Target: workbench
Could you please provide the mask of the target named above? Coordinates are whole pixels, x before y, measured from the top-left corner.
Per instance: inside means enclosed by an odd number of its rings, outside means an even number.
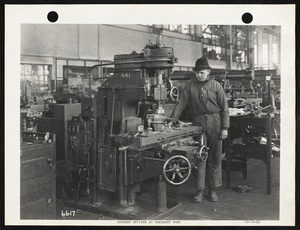
[[[279,116],[272,114],[259,115],[253,116],[248,115],[234,116],[230,116],[230,123],[229,136],[225,142],[226,164],[227,183],[227,187],[230,187],[230,180],[231,162],[233,159],[237,159],[241,161],[243,176],[244,179],[247,179],[247,159],[256,159],[263,160],[266,165],[267,187],[267,193],[271,195],[271,162],[273,156],[272,149],[272,141],[279,143],[280,141],[274,130],[279,126]],[[263,135],[266,143],[258,142],[253,142],[253,137],[256,135]],[[239,136],[241,141],[238,143],[232,140],[237,140]]]

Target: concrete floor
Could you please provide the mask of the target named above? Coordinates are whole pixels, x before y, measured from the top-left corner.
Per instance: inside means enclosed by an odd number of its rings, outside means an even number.
[[[183,207],[180,211],[170,215],[167,219],[201,220],[279,220],[279,165],[280,163],[279,158],[274,158],[272,164],[272,191],[271,195],[267,195],[266,180],[266,168],[263,162],[258,160],[252,160],[248,164],[248,176],[247,180],[242,179],[241,173],[235,172],[231,172],[231,188],[226,188],[226,173],[223,174],[223,187],[218,189],[219,202],[211,202],[205,198],[201,204],[196,204],[190,201],[194,193],[194,190],[190,190],[178,187],[178,191],[170,190],[168,194],[174,194],[174,196],[180,198],[183,203]],[[253,186],[251,190],[244,193],[238,193],[233,188],[237,185],[248,185]]]
[[[193,203],[192,198],[195,192],[195,181],[193,177],[186,183],[180,186],[167,186],[167,197],[173,200],[180,201],[181,205],[177,208],[175,212],[169,214],[159,219],[172,220],[279,220],[279,174],[280,158],[278,157],[272,159],[272,195],[267,195],[266,178],[266,167],[262,160],[250,160],[248,163],[248,176],[247,180],[242,179],[241,172],[231,171],[231,188],[227,188],[226,183],[226,171],[223,169],[223,187],[218,188],[217,192],[219,197],[219,202],[211,202],[205,197],[202,203]],[[141,208],[129,207],[126,209],[130,215],[130,219],[151,219],[155,210],[155,200],[153,195],[155,190],[153,184],[145,184],[141,187],[146,187],[148,190],[136,198]],[[62,217],[62,213],[66,210],[75,210],[62,203],[59,199],[57,202],[57,219],[96,220],[110,220],[114,219],[113,217],[77,209],[74,216]],[[238,193],[233,188],[237,185],[248,185],[253,186],[251,190],[244,193]],[[144,197],[153,197],[149,199],[144,199]],[[114,216],[117,220],[122,218]]]

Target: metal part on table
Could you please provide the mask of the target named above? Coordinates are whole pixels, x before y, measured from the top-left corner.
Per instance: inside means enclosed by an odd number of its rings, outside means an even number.
[[[167,116],[166,116],[161,113],[158,113],[154,114],[148,114],[147,117],[148,127],[150,127],[152,126],[154,131],[163,131],[164,127],[165,121],[167,118]]]
[[[190,137],[199,135],[199,134],[203,132],[203,128],[198,126],[192,126],[188,127],[185,127],[174,129],[175,128],[167,129],[164,131],[160,131],[154,132],[156,131],[144,132],[143,134],[139,134],[136,136],[130,136],[126,134],[122,134],[118,135],[115,136],[115,141],[120,144],[126,143],[130,143],[130,148],[135,149],[141,149],[145,148],[154,147],[161,143],[169,142],[175,140],[176,140],[177,144],[179,141],[180,143],[182,138],[190,136]]]

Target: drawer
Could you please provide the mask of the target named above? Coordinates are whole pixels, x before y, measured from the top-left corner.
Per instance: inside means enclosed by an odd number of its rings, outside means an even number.
[[[25,142],[21,144],[20,175],[20,211],[21,219],[51,219],[55,218],[56,197],[56,177],[55,173],[56,161],[56,153],[55,142],[49,143],[36,143],[29,145]]]
[[[56,207],[55,202],[56,204],[55,191],[53,187],[52,184],[47,184],[43,186],[39,187],[41,188],[37,190],[32,190],[32,191],[28,193],[24,193],[23,188],[24,186],[27,187],[25,183],[25,185],[21,187],[21,193],[20,202],[21,200],[20,209],[20,215],[21,219],[51,219],[55,218]]]

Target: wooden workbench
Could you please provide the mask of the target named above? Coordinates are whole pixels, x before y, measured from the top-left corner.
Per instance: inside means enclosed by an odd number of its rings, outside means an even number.
[[[279,126],[279,117],[272,114],[268,114],[261,116],[231,116],[230,119],[231,127],[229,130],[229,135],[228,139],[225,143],[226,161],[227,187],[230,187],[230,183],[231,159],[237,159],[241,160],[242,164],[242,168],[243,176],[246,180],[247,176],[247,159],[256,159],[263,160],[266,166],[267,182],[267,193],[271,195],[271,160],[273,156],[272,151],[272,138],[274,135],[274,130],[276,126]],[[266,140],[266,144],[258,143],[254,143],[249,140],[249,136],[251,136],[251,131],[258,129],[263,130]],[[241,143],[233,143],[232,140],[237,138],[240,134]],[[236,133],[237,129],[241,132]],[[254,133],[253,136],[258,134]]]

